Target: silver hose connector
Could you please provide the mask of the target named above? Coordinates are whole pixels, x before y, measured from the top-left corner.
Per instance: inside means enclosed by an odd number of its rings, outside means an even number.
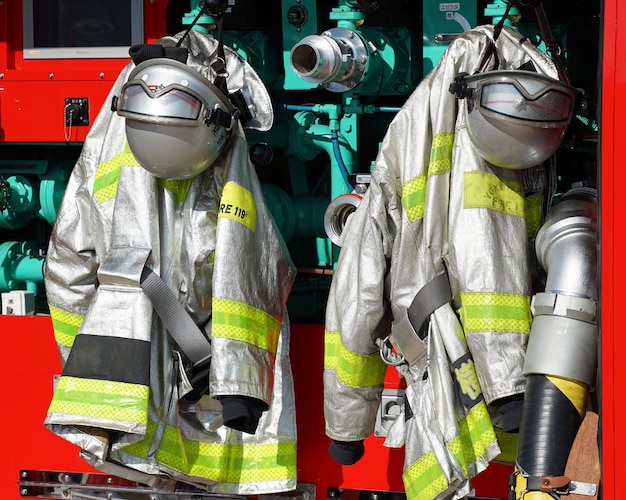
[[[539,262],[547,272],[546,292],[578,296],[594,300],[598,300],[597,281],[597,223],[598,215],[596,189],[582,187],[571,189],[553,206],[536,238],[536,249]]]
[[[362,81],[366,72],[370,50],[369,46],[357,31],[344,28],[333,28],[318,35],[310,35],[305,37],[290,50],[290,65],[294,72],[303,80],[309,83],[316,83],[333,92],[344,92],[353,89]]]
[[[523,371],[525,375],[532,374],[552,375],[592,385],[597,358],[597,308],[598,304],[597,275],[597,197],[595,189],[574,188],[566,193],[553,207],[537,236],[536,249],[539,262],[547,272],[545,292],[538,293],[532,298],[531,309],[534,316]]]
[[[329,239],[338,247],[342,247],[342,235],[349,218],[356,210],[361,202],[362,196],[352,193],[338,196],[329,204],[325,212],[324,219],[324,229]]]

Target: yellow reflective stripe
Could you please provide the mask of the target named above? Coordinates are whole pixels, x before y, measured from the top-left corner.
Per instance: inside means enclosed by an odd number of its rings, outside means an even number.
[[[501,178],[491,173],[485,172],[475,171],[473,172],[466,172],[464,178],[464,208],[483,208],[497,211],[511,215],[525,217],[524,189],[521,182],[513,179]]]
[[[159,186],[172,192],[177,201],[181,203],[186,199],[187,194],[194,179],[172,180],[157,178],[157,183]]]
[[[324,369],[329,370],[335,370],[338,357],[339,349],[341,345],[340,334],[338,331],[331,331],[325,330],[324,341]]]
[[[469,466],[485,455],[489,447],[493,446],[498,441],[488,412],[486,404],[483,400],[471,408],[466,417],[460,420],[458,424],[458,429],[459,435],[447,443],[448,447],[451,451],[467,476]]]
[[[525,295],[489,292],[461,292],[462,307],[460,312],[463,325],[466,331],[495,332],[530,333],[532,318],[530,310],[530,298]]]
[[[408,180],[402,186],[401,201],[403,209],[409,221],[414,222],[423,218],[424,214],[426,187],[426,175],[421,175]]]
[[[80,327],[84,319],[83,315],[67,312],[53,306],[49,306],[50,315],[52,320],[54,336],[57,343],[70,348],[73,344]]]
[[[143,385],[101,380],[62,376],[59,380],[48,411],[50,413],[115,422],[131,423],[145,425],[147,421],[149,387]]]
[[[403,474],[403,479],[407,500],[430,500],[448,488],[448,482],[432,450],[421,457],[407,468]]]
[[[467,475],[469,465],[475,463],[479,458],[484,456],[487,450],[497,442],[496,435],[485,402],[481,401],[470,410],[465,418],[458,423],[459,436],[447,442],[447,446]],[[447,480],[433,452],[431,451],[421,457],[407,468],[403,475],[403,479],[408,500],[430,500],[448,488]]]
[[[212,303],[212,336],[245,342],[266,350],[274,354],[276,353],[281,326],[281,321],[266,312],[241,302],[213,297]]]
[[[409,221],[414,222],[423,218],[424,214],[426,191],[427,178],[435,175],[439,175],[449,173],[451,169],[452,159],[452,148],[454,140],[454,133],[441,133],[434,136],[431,145],[431,151],[427,174],[419,175],[404,182],[402,186],[401,201],[403,209]]]
[[[525,200],[525,214],[527,229],[527,234],[530,236],[536,235],[540,228],[542,223],[542,203],[543,199],[541,193],[535,193],[537,194],[529,195]]]
[[[452,159],[452,150],[454,139],[454,133],[450,132],[436,134],[433,138],[431,146],[431,152],[428,169],[428,176],[438,175],[447,173],[451,171]]]
[[[218,217],[227,218],[244,225],[254,233],[256,230],[257,215],[256,210],[256,202],[252,193],[240,185],[233,182],[228,182],[224,187],[220,203]]]
[[[383,384],[386,372],[386,366],[381,359],[378,352],[368,355],[363,355],[355,353],[346,348],[342,343],[339,331],[325,331],[325,345],[324,368],[330,370],[334,370],[339,381],[348,386],[358,388],[377,387]]]
[[[296,478],[296,445],[294,441],[278,443],[259,444],[221,443],[188,440],[182,437],[178,429],[167,425],[155,456],[157,462],[187,475],[206,478],[221,483],[258,483],[291,480]],[[138,443],[134,443],[123,448],[124,452],[143,458],[146,458],[156,427],[155,422],[149,422],[146,438]]]
[[[115,197],[120,173],[121,166],[138,166],[137,161],[126,146],[125,150],[112,158],[104,161],[97,166],[95,175],[94,188],[94,197],[99,204]]]

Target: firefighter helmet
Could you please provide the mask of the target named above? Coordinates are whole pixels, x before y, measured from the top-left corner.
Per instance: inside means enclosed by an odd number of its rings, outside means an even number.
[[[454,88],[464,87],[462,95],[455,91],[458,97],[466,97],[465,110],[467,132],[476,151],[489,162],[500,167],[512,169],[524,169],[540,164],[551,156],[560,145],[573,112],[577,90],[565,83],[535,72],[518,70],[499,70],[471,75],[463,75],[461,84],[455,82]]]
[[[221,91],[201,74],[180,61],[166,58],[153,58],[138,64],[123,87],[115,105],[116,112],[125,118],[126,133],[129,147],[140,165],[156,177],[177,180],[191,178],[208,168],[217,158],[227,141],[230,129],[235,125],[237,116],[235,109]]]

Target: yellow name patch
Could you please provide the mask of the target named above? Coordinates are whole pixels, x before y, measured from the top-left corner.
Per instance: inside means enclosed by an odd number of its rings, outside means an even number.
[[[525,217],[524,200],[524,192],[522,182],[512,179],[500,178],[493,174],[485,172],[465,172],[464,193],[464,208],[485,208],[521,217]]]
[[[256,202],[251,192],[239,185],[233,182],[229,182],[224,187],[218,213],[218,217],[222,217],[227,218],[244,225],[254,233],[256,229],[257,216],[256,209]]]

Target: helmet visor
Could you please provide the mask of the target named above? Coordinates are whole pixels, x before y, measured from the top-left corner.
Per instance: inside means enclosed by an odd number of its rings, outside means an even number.
[[[526,88],[522,82],[515,78],[508,78],[500,81],[486,81],[479,85],[479,96],[478,104],[481,109],[511,118],[524,121],[548,124],[568,122],[571,116],[573,97],[571,93],[564,92],[560,86],[544,85],[540,88]]]
[[[118,115],[146,122],[174,124],[192,126],[197,124],[202,115],[203,105],[203,99],[194,91],[179,84],[173,84],[161,89],[153,90],[140,80],[135,80],[124,85],[118,101],[117,109]]]

